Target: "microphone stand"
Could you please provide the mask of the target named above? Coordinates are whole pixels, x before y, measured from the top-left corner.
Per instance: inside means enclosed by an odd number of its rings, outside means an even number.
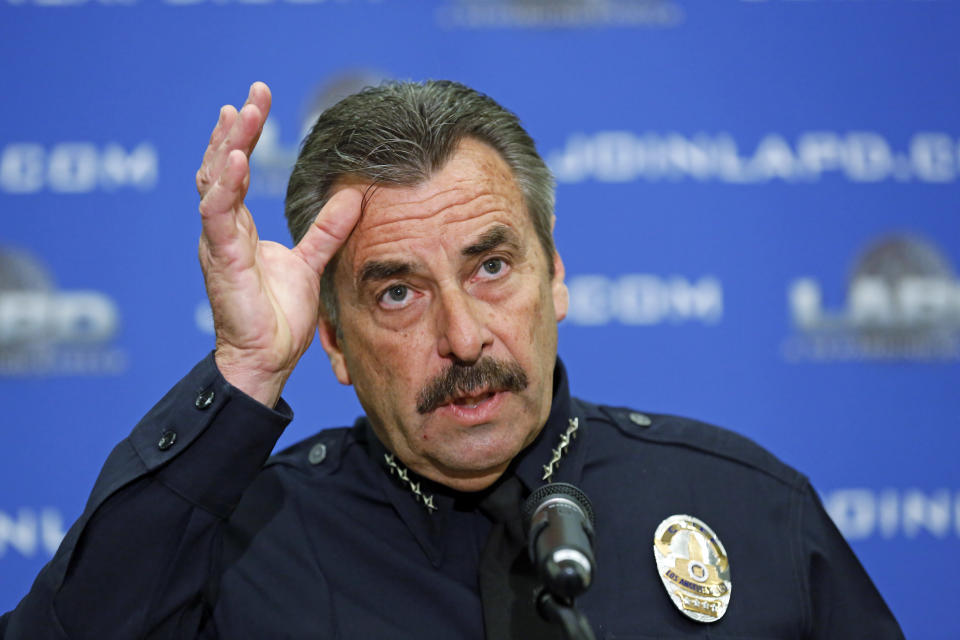
[[[530,559],[536,568],[541,587],[535,597],[538,612],[547,622],[560,624],[566,640],[596,640],[587,618],[575,607],[574,598],[582,594],[591,584],[595,563],[593,555],[594,515],[589,499],[581,490],[572,484],[551,482],[534,491],[526,500],[523,507],[523,525],[528,534]]]
[[[537,599],[537,609],[541,616],[549,622],[559,623],[564,633],[566,640],[595,640],[595,636],[585,615],[577,609],[572,599],[560,598],[555,596],[545,589],[541,589]]]

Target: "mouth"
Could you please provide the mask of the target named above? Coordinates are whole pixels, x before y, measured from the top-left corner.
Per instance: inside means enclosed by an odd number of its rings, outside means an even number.
[[[447,401],[444,405],[453,405],[470,409],[474,409],[478,407],[485,401],[495,396],[500,391],[490,390],[489,391],[462,396],[455,397]]]
[[[434,411],[435,415],[442,416],[467,426],[473,426],[490,422],[498,418],[500,407],[510,392],[495,390],[487,390],[478,392],[471,392],[467,394],[460,394],[448,399],[437,407]]]

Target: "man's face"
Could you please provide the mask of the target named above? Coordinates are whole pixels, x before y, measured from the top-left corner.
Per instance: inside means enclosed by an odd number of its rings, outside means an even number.
[[[448,164],[425,183],[415,187],[379,186],[372,190],[361,219],[342,250],[335,278],[342,334],[339,340],[330,326],[320,325],[321,338],[339,381],[353,386],[379,438],[410,468],[424,476],[459,490],[474,491],[490,485],[524,447],[534,440],[549,415],[557,341],[557,322],[566,315],[567,295],[559,256],[545,256],[526,210],[523,197],[506,163],[488,145],[469,139],[462,142]],[[548,260],[555,264],[555,277],[549,275]]]

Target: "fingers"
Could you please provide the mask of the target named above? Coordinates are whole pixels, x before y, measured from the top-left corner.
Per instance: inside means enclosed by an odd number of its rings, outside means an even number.
[[[246,155],[241,150],[233,150],[228,156],[219,177],[204,194],[199,207],[202,221],[202,232],[212,252],[232,241],[238,234],[236,215],[243,208],[243,201],[249,182],[249,167]]]
[[[256,81],[251,86],[247,101],[247,104],[251,104],[256,107],[262,117],[256,129],[256,133],[248,145],[247,152],[248,157],[253,151],[258,141],[270,110],[272,102],[272,96],[269,88],[264,82]]]
[[[259,137],[259,133],[265,119],[255,105],[247,104],[237,113],[231,106],[226,106],[222,126],[223,131],[216,135],[220,140],[217,146],[208,150],[198,178],[198,190],[201,194],[215,182],[226,165],[226,161],[230,153],[235,150],[241,150],[247,157],[252,150],[254,139]]]
[[[327,202],[293,252],[298,255],[317,273],[321,273],[334,254],[346,241],[360,217],[363,196],[361,190],[354,188],[344,188],[335,193]]]
[[[255,82],[251,87],[246,101],[239,112],[232,106],[228,105],[221,108],[218,121],[211,135],[201,166],[196,175],[196,185],[201,197],[215,183],[226,164],[227,159],[232,151],[240,149],[248,158],[258,141],[271,106],[272,97],[268,86],[261,82]]]
[[[230,130],[233,126],[236,119],[237,113],[236,109],[231,105],[225,105],[221,107],[218,122],[211,134],[207,149],[205,152],[204,160],[220,147]]]

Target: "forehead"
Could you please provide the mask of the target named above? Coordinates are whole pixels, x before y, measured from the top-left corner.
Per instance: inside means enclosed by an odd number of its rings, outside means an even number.
[[[375,185],[368,191],[363,213],[344,248],[344,258],[354,275],[366,260],[384,254],[398,254],[457,242],[466,244],[470,238],[496,222],[515,229],[521,236],[530,225],[522,193],[509,167],[496,151],[484,143],[471,139],[464,139],[445,166],[424,183],[415,186]]]

